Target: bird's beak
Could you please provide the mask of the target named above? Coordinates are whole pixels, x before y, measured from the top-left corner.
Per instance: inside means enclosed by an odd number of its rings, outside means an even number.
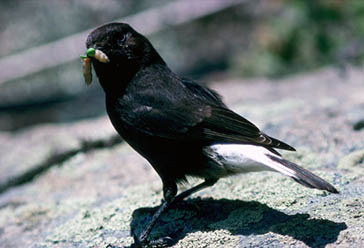
[[[102,50],[91,48],[90,48],[86,51],[86,55],[82,55],[80,56],[82,60],[83,64],[83,72],[84,78],[86,85],[90,85],[92,82],[92,73],[91,58],[94,58],[100,62],[104,63],[108,63],[109,61],[109,59],[106,54],[101,51]]]

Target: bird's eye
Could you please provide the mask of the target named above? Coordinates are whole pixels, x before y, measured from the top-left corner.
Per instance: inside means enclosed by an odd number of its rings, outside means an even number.
[[[125,34],[121,37],[122,38],[118,40],[118,43],[121,47],[123,45],[126,40],[126,38],[127,38]]]

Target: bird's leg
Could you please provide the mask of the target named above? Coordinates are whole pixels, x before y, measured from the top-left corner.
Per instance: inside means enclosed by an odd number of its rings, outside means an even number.
[[[205,181],[183,192],[176,196],[177,191],[177,187],[175,183],[167,183],[169,184],[164,183],[163,189],[164,195],[164,201],[158,209],[156,213],[153,215],[151,220],[146,227],[139,237],[139,238],[133,233],[135,243],[137,247],[150,246],[154,246],[161,247],[167,245],[173,240],[168,237],[161,238],[156,240],[148,241],[148,237],[152,229],[156,223],[161,214],[173,203],[182,200],[187,197],[196,192],[213,185],[217,182],[217,179],[206,179]]]
[[[162,246],[172,240],[169,237],[151,241],[147,240],[150,233],[157,221],[160,216],[170,205],[174,200],[177,193],[177,186],[175,182],[163,182],[163,189],[164,201],[152,217],[151,221],[148,224],[139,237],[138,237],[133,233],[135,245],[138,247],[157,246]]]
[[[219,179],[205,179],[205,181],[181,193],[175,197],[174,202],[180,201],[181,200],[203,189],[214,185],[218,180]]]

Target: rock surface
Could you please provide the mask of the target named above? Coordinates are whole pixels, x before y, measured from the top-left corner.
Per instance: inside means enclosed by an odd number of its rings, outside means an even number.
[[[175,205],[163,216],[151,236],[169,235],[175,239],[175,247],[364,247],[364,241],[364,109],[364,72],[351,68],[343,78],[332,68],[310,74],[292,77],[278,81],[259,79],[249,81],[231,80],[211,85],[221,93],[232,108],[254,122],[267,133],[285,141],[297,148],[297,153],[285,152],[284,156],[320,175],[338,188],[341,194],[336,195],[304,188],[291,180],[275,173],[253,173],[220,180],[215,186],[198,193],[186,201]],[[58,125],[42,125],[15,133],[0,133],[0,247],[122,247],[131,245],[130,229],[140,232],[160,202],[162,194],[160,181],[147,162],[118,139],[107,118]],[[189,185],[184,185],[180,188],[187,188],[199,181],[191,180]]]

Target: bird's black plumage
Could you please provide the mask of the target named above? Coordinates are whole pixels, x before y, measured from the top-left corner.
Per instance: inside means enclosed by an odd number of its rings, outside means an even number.
[[[187,178],[185,176],[195,176],[205,179],[205,182],[178,198],[182,198],[200,189],[212,185],[225,173],[214,173],[219,166],[203,150],[215,144],[238,144],[262,147],[274,157],[271,161],[288,168],[294,172],[296,168],[285,162],[274,149],[294,150],[294,148],[261,132],[253,123],[227,108],[218,93],[191,80],[180,77],[171,71],[149,41],[126,24],[118,23],[111,23],[96,29],[88,37],[86,44],[88,48],[94,48],[100,50],[107,55],[109,62],[104,64],[96,59],[91,60],[101,85],[105,91],[107,112],[113,125],[120,135],[137,151],[148,160],[160,176],[164,186],[164,197],[166,201],[161,209],[166,208],[175,198],[177,191],[176,183]],[[337,192],[333,187],[321,179],[316,183],[305,183],[307,178],[300,178],[294,174],[294,179],[304,185]],[[147,242],[147,237],[159,214],[153,220],[144,233],[137,240],[141,245]]]

